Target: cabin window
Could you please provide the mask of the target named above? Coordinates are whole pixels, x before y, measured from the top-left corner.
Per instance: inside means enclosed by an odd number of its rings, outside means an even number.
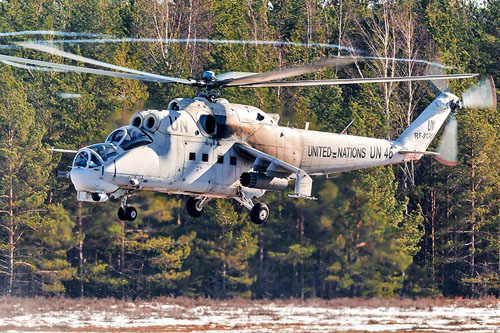
[[[204,153],[202,155],[202,161],[204,162],[208,162],[208,156],[209,158],[208,154]]]
[[[189,155],[189,160],[191,161],[195,161],[196,159],[196,153],[192,152],[190,152]]]
[[[219,164],[223,164],[224,162],[224,155],[218,155],[217,163]]]
[[[236,165],[237,163],[236,156],[231,156],[230,159],[230,165]]]

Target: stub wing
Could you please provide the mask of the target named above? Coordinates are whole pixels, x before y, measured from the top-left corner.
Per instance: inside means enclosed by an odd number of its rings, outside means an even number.
[[[303,170],[265,153],[246,145],[240,143],[236,143],[235,146],[237,152],[249,159],[253,159],[253,170],[257,172],[264,173],[269,177],[295,177],[296,181],[294,193],[288,196],[293,197],[315,200],[317,199],[311,196],[312,186],[312,178]]]

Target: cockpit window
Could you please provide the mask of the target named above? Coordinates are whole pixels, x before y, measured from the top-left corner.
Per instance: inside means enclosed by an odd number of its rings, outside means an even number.
[[[95,168],[100,166],[102,165],[97,156],[93,154],[91,154],[91,158],[89,163],[89,167],[91,168]]]
[[[80,152],[75,158],[74,163],[74,167],[78,167],[85,168],[87,165],[88,157],[88,153],[84,151],[82,152]]]
[[[121,143],[120,142],[123,138],[125,134],[126,133],[124,129],[119,129],[112,133],[106,140],[106,142],[111,142],[117,144]]]
[[[127,133],[124,139],[120,144],[120,147],[124,149],[125,150],[129,150],[133,148],[145,145],[147,145],[153,142],[151,138],[141,130],[135,127],[131,127],[127,129]]]
[[[150,136],[140,129],[136,127],[131,126],[127,126],[119,129],[110,134],[106,140],[106,141],[114,144],[120,147],[124,150],[129,150],[133,148],[149,144],[153,142]]]
[[[97,144],[89,147],[87,148],[91,149],[97,153],[102,159],[105,163],[110,160],[114,158],[117,154],[116,150],[112,145],[108,144]]]

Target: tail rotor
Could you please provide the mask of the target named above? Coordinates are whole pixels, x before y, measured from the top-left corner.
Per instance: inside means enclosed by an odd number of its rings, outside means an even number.
[[[462,100],[452,104],[451,107],[452,108],[450,117],[447,123],[440,141],[437,152],[440,154],[434,158],[444,165],[453,166],[457,165],[458,139],[457,130],[458,126],[455,113],[457,109],[464,108],[491,109],[496,108],[496,93],[494,83],[491,76],[487,76],[487,77],[474,86],[472,87],[462,94]]]

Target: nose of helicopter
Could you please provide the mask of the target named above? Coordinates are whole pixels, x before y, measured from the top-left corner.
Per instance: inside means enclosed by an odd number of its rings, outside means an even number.
[[[73,167],[71,171],[70,172],[70,178],[73,184],[78,191],[86,191],[91,192],[95,191],[95,190],[92,185],[91,176],[89,169],[86,169],[78,167]]]
[[[109,193],[116,190],[118,186],[103,181],[103,166],[102,164],[92,151],[84,148],[78,152],[74,160],[70,175],[71,180],[77,191],[82,191],[94,193],[100,192]]]

